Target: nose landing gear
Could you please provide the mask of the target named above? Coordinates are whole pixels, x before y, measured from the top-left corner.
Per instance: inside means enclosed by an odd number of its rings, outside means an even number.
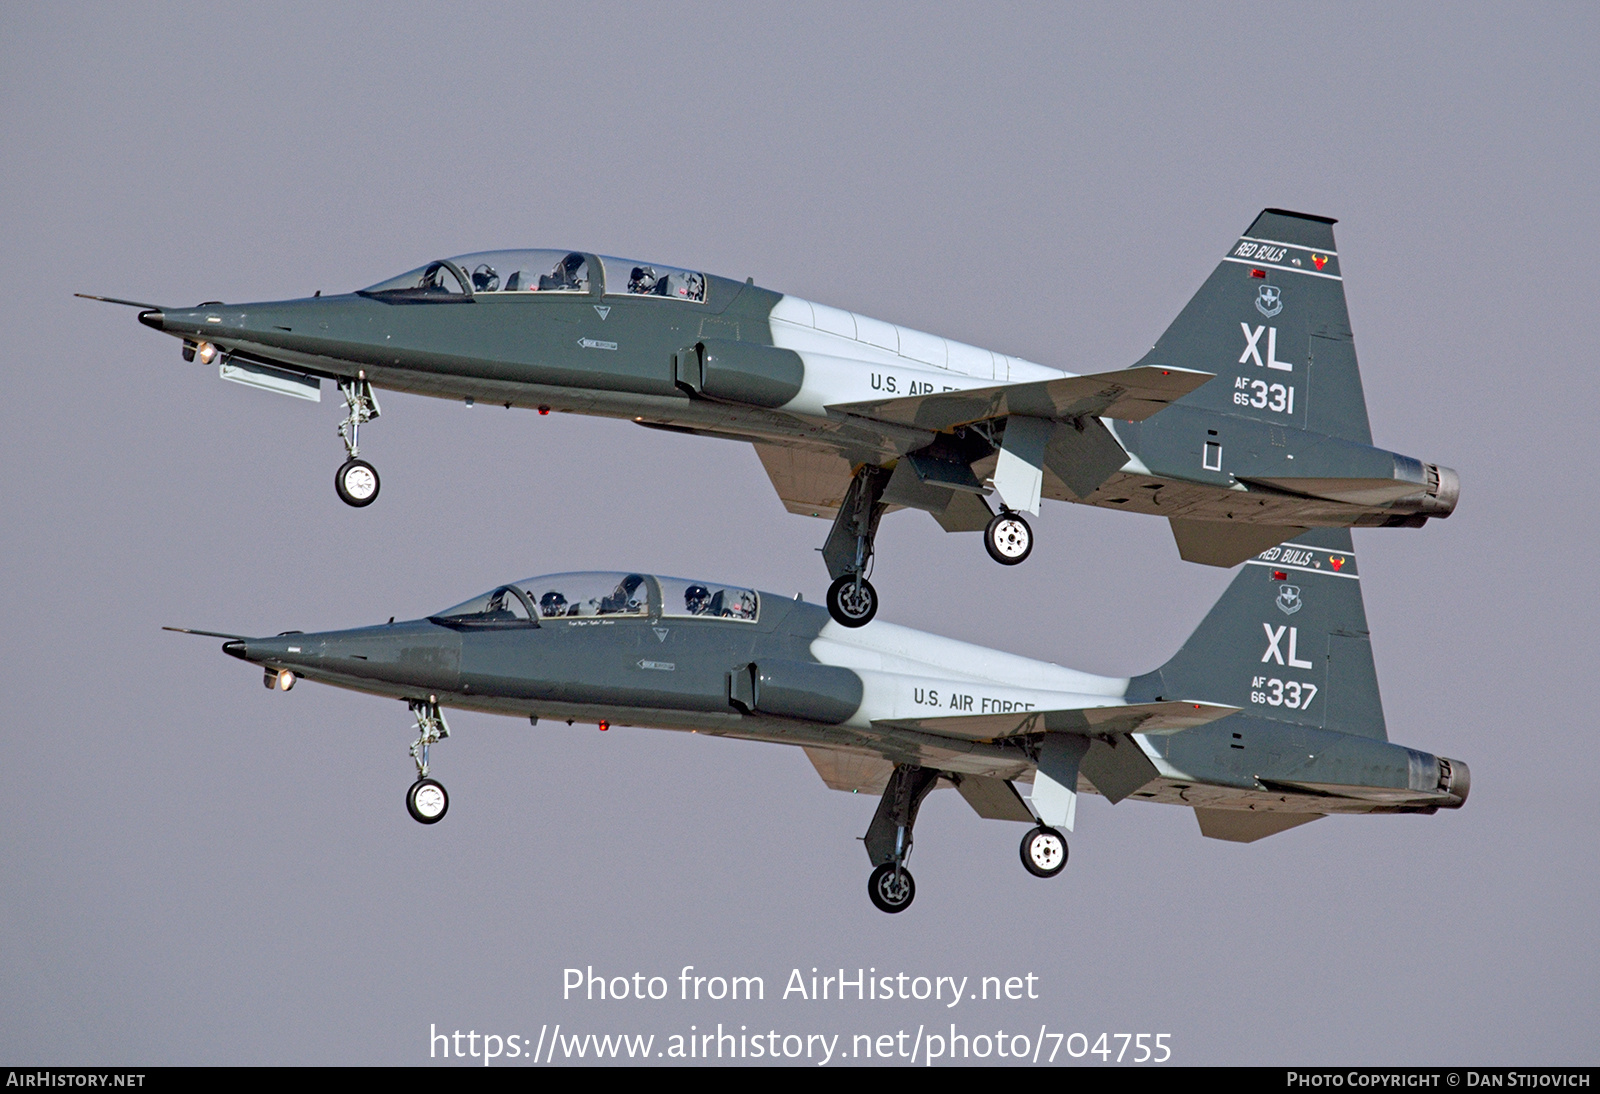
[[[407,808],[411,816],[421,824],[432,824],[442,819],[448,808],[448,796],[442,784],[432,779],[419,779],[409,790],[407,796]]]
[[[406,801],[408,813],[421,824],[436,824],[447,812],[449,801],[447,792],[441,783],[429,777],[429,746],[449,736],[449,729],[434,696],[425,701],[415,700],[409,701],[409,707],[415,715],[419,737],[411,746],[410,754],[416,763],[418,778],[408,791]]]
[[[372,464],[359,458],[358,434],[360,425],[380,417],[380,409],[363,371],[355,381],[341,380],[338,387],[346,402],[347,414],[338,429],[347,451],[347,460],[336,472],[335,489],[341,500],[353,507],[363,507],[375,501],[381,485],[377,471]]]

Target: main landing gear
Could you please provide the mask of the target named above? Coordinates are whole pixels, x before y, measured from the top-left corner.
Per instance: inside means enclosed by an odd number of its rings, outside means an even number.
[[[893,915],[909,907],[915,895],[915,882],[904,863],[911,853],[914,822],[921,802],[937,783],[939,772],[909,764],[900,764],[895,767],[864,840],[867,852],[874,865],[868,884],[869,899],[880,910]]]
[[[347,461],[336,471],[335,488],[340,499],[352,507],[365,507],[377,499],[381,483],[377,472],[371,463],[359,458],[358,434],[360,425],[380,417],[379,407],[363,370],[356,380],[340,380],[338,387],[346,402],[347,415],[338,428],[347,451]]]
[[[1013,566],[1022,563],[1029,555],[1033,544],[1031,528],[1025,519],[1018,513],[1003,507],[990,521],[984,532],[984,545],[991,558],[1002,565]]]
[[[822,551],[832,580],[826,599],[830,616],[843,627],[862,627],[873,619],[878,607],[878,595],[866,576],[869,570],[877,526],[887,507],[881,500],[891,472],[883,467],[864,466],[855,473]]]
[[[410,753],[416,764],[418,777],[407,793],[406,801],[408,813],[421,824],[434,824],[443,818],[449,806],[448,794],[442,784],[429,777],[429,747],[449,736],[449,730],[435,697],[431,696],[426,701],[410,700],[409,705],[416,718],[419,737],[411,746]]]
[[[1020,854],[1023,866],[1034,876],[1042,878],[1056,877],[1064,868],[1068,859],[1068,848],[1066,840],[1059,831],[1051,827],[1040,825],[1027,832],[1021,841]]]
[[[826,599],[829,614],[841,627],[862,627],[874,617],[879,605],[878,595],[867,577],[873,557],[876,531],[887,506],[883,499],[893,473],[887,468],[864,464],[855,472],[821,552],[832,580]],[[1027,559],[1033,546],[1032,528],[1021,513],[1005,506],[989,520],[983,534],[985,548],[990,557],[1002,565],[1015,566]],[[959,530],[974,530],[976,525],[966,525]]]

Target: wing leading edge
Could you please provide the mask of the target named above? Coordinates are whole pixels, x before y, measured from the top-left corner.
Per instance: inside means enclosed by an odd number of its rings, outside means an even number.
[[[828,410],[875,420],[943,432],[962,425],[1016,415],[1065,422],[1086,417],[1107,417],[1129,421],[1146,419],[1214,378],[1212,373],[1173,367],[1140,366],[1112,372],[891,399],[829,405]]]
[[[1002,713],[874,720],[873,728],[910,730],[963,740],[985,740],[1044,732],[1072,733],[1091,736],[1108,734],[1123,735],[1134,733],[1171,733],[1205,724],[1238,712],[1239,707],[1203,702],[1164,701],[1160,702],[1067,709],[1019,711]]]

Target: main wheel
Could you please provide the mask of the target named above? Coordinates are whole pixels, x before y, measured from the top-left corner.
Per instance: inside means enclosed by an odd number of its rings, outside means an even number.
[[[412,785],[407,795],[407,808],[411,816],[421,824],[434,824],[443,818],[448,808],[448,796],[443,785],[431,778],[422,778]]]
[[[1014,512],[1004,510],[992,518],[984,531],[984,545],[991,558],[1003,565],[1017,565],[1024,561],[1031,552],[1032,544],[1031,528],[1022,516]]]
[[[380,480],[375,468],[365,460],[353,458],[342,464],[336,473],[335,487],[339,498],[351,507],[364,507],[374,502],[380,490]]]
[[[1064,869],[1068,859],[1068,848],[1066,840],[1058,830],[1039,825],[1026,833],[1021,842],[1020,853],[1023,866],[1034,876],[1044,878],[1054,877]]]
[[[826,595],[827,606],[831,617],[842,626],[853,628],[863,626],[874,617],[878,607],[878,597],[871,583],[862,578],[857,589],[855,576],[845,575],[832,583]]]
[[[881,911],[892,914],[900,912],[909,907],[915,897],[915,884],[911,874],[902,864],[897,871],[893,862],[878,866],[870,875],[868,885],[870,901]]]

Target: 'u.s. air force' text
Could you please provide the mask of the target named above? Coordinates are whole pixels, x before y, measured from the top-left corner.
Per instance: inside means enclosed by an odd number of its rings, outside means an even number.
[[[938,689],[913,688],[913,699],[915,703],[932,707],[939,707],[943,701],[946,709],[973,713],[998,714],[1034,710],[1034,703],[960,693],[946,693],[942,701]]]

